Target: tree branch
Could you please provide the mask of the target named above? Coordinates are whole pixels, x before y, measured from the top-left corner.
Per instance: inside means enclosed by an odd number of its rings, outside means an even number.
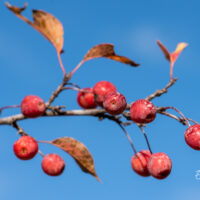
[[[51,107],[51,110],[47,110],[41,117],[51,117],[70,116],[93,116],[98,117],[103,119],[106,118],[115,121],[119,119],[119,117],[123,117],[122,116],[126,118],[126,120],[130,121],[130,114],[129,112],[125,112],[120,116],[113,116],[106,113],[105,109],[89,109],[81,110],[83,109],[75,110],[59,110],[63,107],[61,106],[54,106],[56,107]],[[12,125],[13,127],[13,123],[17,123],[16,122],[28,119],[21,114],[15,114],[17,115],[7,116],[9,117],[0,118],[0,125]],[[184,119],[177,116],[169,113],[164,110],[163,111],[163,107],[157,107],[157,112],[160,114],[167,116],[176,120],[184,125],[186,125],[186,123]],[[129,125],[129,123],[124,122],[123,121],[124,125]],[[187,119],[194,122],[196,122],[193,120]]]

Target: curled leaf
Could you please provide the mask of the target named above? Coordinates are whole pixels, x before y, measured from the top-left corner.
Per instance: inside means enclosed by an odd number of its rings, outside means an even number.
[[[167,60],[170,61],[170,53],[164,45],[158,40],[157,39],[157,43],[160,48],[164,54]]]
[[[13,6],[8,3],[6,3],[7,8],[10,10],[17,16],[24,21],[30,25],[35,29],[41,33],[44,37],[52,43],[58,53],[61,53],[63,48],[64,40],[63,36],[64,32],[63,27],[60,21],[52,15],[44,11],[40,10],[33,10],[33,22],[21,15],[21,13],[26,7],[26,3],[23,8],[19,8],[15,6]]]
[[[78,141],[73,138],[69,137],[61,137],[63,138],[59,138],[52,141],[50,143],[60,148],[66,152],[73,157],[79,166],[84,172],[89,173],[99,180],[100,182],[100,180],[95,171],[94,165],[94,161],[92,156],[84,144]]]
[[[139,64],[138,64],[126,57],[120,56],[116,54],[115,54],[114,50],[114,46],[111,44],[99,44],[90,49],[85,56],[83,60],[84,61],[90,60],[91,59],[103,57],[107,58],[120,62],[131,65],[132,66],[139,66]]]

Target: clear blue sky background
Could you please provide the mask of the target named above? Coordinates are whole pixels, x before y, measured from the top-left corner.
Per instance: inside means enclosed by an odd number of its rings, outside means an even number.
[[[35,0],[29,2],[29,8],[23,13],[31,19],[31,9],[42,9],[55,15],[63,24],[65,32],[65,53],[62,58],[67,71],[72,70],[90,48],[97,44],[104,43],[113,43],[118,54],[130,57],[137,62],[141,63],[141,67],[133,68],[110,60],[100,59],[89,61],[75,74],[72,81],[83,87],[89,87],[101,80],[107,80],[113,82],[120,92],[124,94],[129,102],[146,97],[157,89],[162,88],[166,85],[169,79],[169,65],[156,44],[157,39],[162,41],[170,51],[174,50],[178,42],[186,42],[190,45],[185,49],[175,65],[174,76],[179,78],[178,82],[168,93],[160,98],[153,100],[156,106],[173,106],[178,108],[188,117],[200,122],[200,103],[199,86],[200,62],[199,57],[200,47],[199,10],[200,4],[197,0],[187,1],[170,0],[166,1],[154,0],[150,1],[116,0],[103,0],[99,1],[87,0],[64,1],[54,0],[43,1]],[[45,175],[40,168],[41,156],[37,155],[33,160],[24,162],[15,157],[12,148],[14,142],[18,137],[15,130],[8,126],[0,126],[0,199],[9,200],[18,199],[22,200],[49,199],[69,199],[74,200],[85,199],[92,200],[113,199],[117,200],[126,199],[134,199],[175,200],[179,199],[186,200],[200,197],[200,181],[195,179],[195,172],[200,169],[200,152],[192,150],[184,142],[184,132],[186,128],[173,119],[158,115],[155,121],[147,126],[146,130],[154,152],[165,152],[171,157],[173,164],[171,175],[165,180],[157,180],[151,177],[143,178],[135,174],[131,168],[130,161],[133,153],[127,140],[117,125],[107,120],[100,122],[95,118],[87,117],[42,118],[20,122],[21,126],[30,134],[40,140],[50,140],[63,136],[71,136],[83,142],[88,148],[94,157],[96,170],[103,183],[100,183],[91,176],[82,172],[71,157],[55,147],[48,145],[40,145],[40,149],[45,153],[57,152],[66,160],[66,169],[61,176],[54,178]],[[0,81],[1,97],[0,106],[19,104],[25,95],[32,94],[38,95],[46,101],[52,92],[62,80],[62,73],[57,60],[56,53],[51,44],[38,33],[7,10],[1,0],[0,7],[0,58],[1,76]],[[66,105],[68,109],[79,109],[76,100],[76,92],[66,90],[54,104]],[[133,125],[127,128],[138,150],[147,148],[143,137],[138,128]],[[3,112],[2,116],[19,113],[19,108]],[[21,6],[23,1],[12,0],[10,3]]]

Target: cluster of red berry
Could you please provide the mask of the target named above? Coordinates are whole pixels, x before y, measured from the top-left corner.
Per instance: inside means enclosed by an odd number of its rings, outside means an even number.
[[[107,81],[100,81],[92,88],[88,88],[80,89],[77,95],[77,101],[80,106],[85,109],[91,109],[100,106],[104,108],[106,112],[112,115],[118,115],[124,112],[127,106],[126,98],[116,90],[118,89],[111,83]],[[172,164],[171,159],[164,153],[152,153],[151,150],[142,150],[134,154],[131,160],[131,164],[134,171],[138,174],[145,177],[151,175],[158,179],[163,179],[167,177],[171,172]],[[130,110],[130,117],[133,122],[141,124],[144,124],[152,122],[155,119],[157,111],[155,106],[149,101],[144,99],[139,99],[132,104]],[[37,154],[38,150],[38,142],[33,138],[29,136],[23,136],[15,142],[13,147],[15,155],[19,158],[23,160],[28,160],[33,158]],[[39,96],[29,95],[24,98],[21,103],[21,111],[24,116],[28,118],[35,118],[43,115],[46,109],[46,106],[44,102]],[[42,168],[45,173],[49,175],[54,176],[60,175],[63,171],[65,167],[65,162],[58,154],[53,153],[45,155],[42,161]],[[185,140],[188,145],[194,149],[200,150],[200,124],[194,124],[187,129],[185,133]]]
[[[86,88],[82,91],[78,93],[77,98],[78,103],[81,107],[85,109],[92,108],[96,108],[98,105],[103,107],[108,113],[112,115],[116,115],[121,114],[125,110],[127,105],[125,97],[122,94],[118,93],[116,87],[111,83],[107,81],[100,81],[92,88]],[[171,172],[172,164],[171,160],[166,154],[161,152],[153,154],[148,150],[143,150],[133,155],[131,160],[131,164],[134,171],[138,174],[142,176],[148,176],[152,175],[154,177],[158,179],[163,179],[167,177]],[[139,99],[133,103],[130,109],[130,116],[133,122],[141,124],[144,124],[152,122],[155,119],[157,111],[155,106],[149,101],[144,99]],[[185,133],[185,140],[187,144],[191,147],[196,150],[200,150],[200,124],[194,124],[187,129]]]
[[[122,113],[126,109],[127,103],[125,98],[122,94],[118,93],[116,87],[111,83],[107,81],[101,81],[96,83],[93,89],[91,88],[85,88],[84,91],[79,92],[77,96],[77,100],[80,106],[85,109],[98,107],[96,105],[102,106],[109,114],[113,115],[117,115]],[[166,154],[162,153],[151,154],[150,150],[143,150],[132,156],[131,164],[134,171],[140,175],[145,176],[149,176],[150,174],[155,177],[160,179],[164,178],[168,176],[171,170],[172,164],[170,158]],[[140,99],[133,103],[130,110],[130,116],[132,120],[136,123],[150,123],[155,119],[156,115],[156,108],[151,102],[144,99]]]

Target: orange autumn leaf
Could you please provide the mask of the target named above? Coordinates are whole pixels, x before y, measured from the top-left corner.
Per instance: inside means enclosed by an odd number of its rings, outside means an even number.
[[[84,61],[90,60],[91,59],[103,57],[111,59],[126,64],[133,66],[139,66],[139,64],[138,64],[126,57],[117,55],[114,50],[114,45],[110,44],[99,44],[90,49],[85,56],[83,60]]]
[[[159,41],[157,41],[157,43],[164,54],[167,60],[170,61],[170,78],[173,79],[173,70],[174,64],[177,59],[184,48],[188,46],[188,44],[186,43],[178,43],[178,44],[175,51],[171,53],[170,53],[164,45]]]
[[[14,6],[13,6],[8,3],[6,3],[7,8],[12,11],[15,15],[30,25],[36,30],[40,32],[44,37],[52,43],[58,53],[61,53],[63,48],[64,40],[63,36],[64,32],[63,27],[60,21],[52,15],[51,14],[41,10],[34,10],[32,11],[33,17],[33,22],[28,19],[22,15],[21,16],[22,11],[24,11],[27,5],[28,4],[23,5],[25,6],[21,8]]]
[[[84,144],[78,141],[73,138],[69,137],[61,137],[63,138],[59,138],[52,141],[50,143],[60,148],[66,152],[73,157],[79,166],[84,172],[89,173],[99,180],[100,182],[100,180],[95,171],[94,165],[94,161],[92,156]]]
[[[188,46],[188,44],[186,43],[179,43],[177,46],[176,50],[172,53],[171,52],[170,61],[172,64],[173,65],[180,54],[184,48]]]

